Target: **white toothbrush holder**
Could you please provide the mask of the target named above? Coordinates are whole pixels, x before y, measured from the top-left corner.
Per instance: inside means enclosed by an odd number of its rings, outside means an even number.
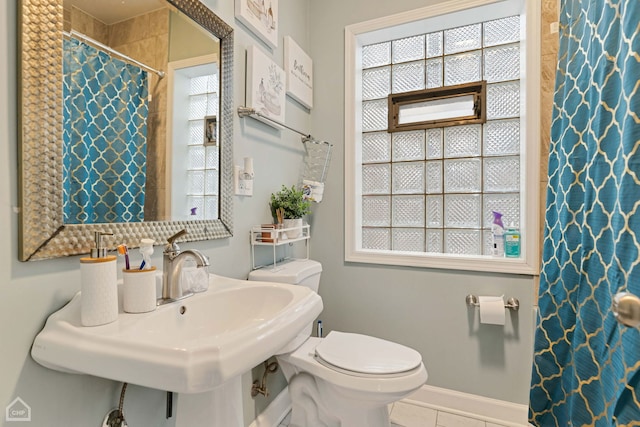
[[[125,312],[130,313],[140,313],[149,312],[155,310],[157,297],[156,292],[156,267],[151,267],[150,269],[140,270],[123,269],[123,307]]]

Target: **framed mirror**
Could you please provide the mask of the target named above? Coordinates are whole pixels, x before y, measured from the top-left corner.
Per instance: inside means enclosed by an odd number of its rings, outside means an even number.
[[[152,238],[159,244],[182,229],[189,231],[182,242],[230,237],[233,231],[233,140],[233,29],[198,0],[131,0],[126,3],[142,9],[133,12],[134,20],[127,28],[105,30],[121,38],[141,31],[140,17],[149,14],[149,31],[159,52],[150,57],[151,46],[140,40],[122,41],[115,47],[98,38],[98,24],[74,17],[79,14],[96,15],[82,10],[82,5],[108,3],[83,0],[21,0],[19,16],[19,207],[19,260],[28,261],[89,253],[95,231],[111,232],[104,240],[111,249],[122,243],[136,248],[142,238]],[[79,106],[68,104],[89,86],[94,73],[76,69],[89,63],[86,51],[96,56],[103,69],[104,58],[116,57],[115,70],[128,70],[126,76],[98,78],[100,106],[85,97]],[[126,98],[138,102],[114,109],[127,112],[132,120],[111,130],[101,113],[113,107],[114,91],[120,93],[120,89],[104,88],[105,80],[145,81]],[[73,124],[84,131],[90,128],[98,133],[83,134],[84,146],[75,145]],[[69,59],[68,50],[81,44],[89,46],[81,58]],[[70,83],[70,70],[82,76],[80,83]],[[190,46],[207,46],[207,51],[197,51],[187,55]],[[193,43],[194,37],[204,37],[203,42]],[[121,24],[129,18],[111,18]],[[201,92],[189,88],[205,86]]]

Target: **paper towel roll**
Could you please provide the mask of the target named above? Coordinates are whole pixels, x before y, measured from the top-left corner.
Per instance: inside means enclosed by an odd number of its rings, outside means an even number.
[[[116,262],[116,256],[109,256],[105,258],[81,258],[80,262],[81,280],[81,324],[84,326],[96,326],[106,324],[115,321],[118,316],[118,300]]]
[[[503,296],[479,296],[480,323],[484,324],[505,325],[505,305]]]

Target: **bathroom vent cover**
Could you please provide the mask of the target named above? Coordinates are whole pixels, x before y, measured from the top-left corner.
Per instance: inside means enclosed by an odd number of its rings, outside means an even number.
[[[422,361],[420,353],[408,347],[392,342],[369,336],[351,333],[346,333],[335,331],[331,331],[316,348],[316,354],[325,361],[342,369],[358,373],[373,374],[396,374],[411,370],[419,366]]]

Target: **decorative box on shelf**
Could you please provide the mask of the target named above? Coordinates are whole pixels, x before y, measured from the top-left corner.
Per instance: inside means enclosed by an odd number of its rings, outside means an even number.
[[[297,227],[284,228],[281,224],[262,224],[264,225],[251,227],[251,243],[254,245],[280,245],[294,242],[309,239],[310,235],[310,226],[307,224]]]
[[[307,241],[310,237],[310,227],[307,223],[300,226],[284,228],[283,224],[265,224],[252,227],[250,233],[250,239],[252,250],[252,268],[255,269],[265,266],[261,265],[256,266],[255,261],[255,246],[272,246],[273,266],[275,268],[277,264],[276,255],[276,247],[302,241]],[[308,260],[309,252],[309,247],[306,243],[306,257]]]

